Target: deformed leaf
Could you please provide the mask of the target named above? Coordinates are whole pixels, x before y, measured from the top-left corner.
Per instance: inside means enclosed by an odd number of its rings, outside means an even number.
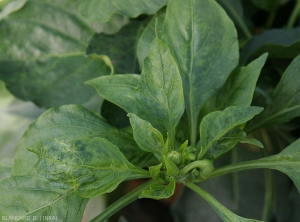
[[[192,137],[195,138],[197,130],[199,112],[204,102],[219,88],[224,84],[228,76],[238,63],[238,48],[237,33],[233,23],[222,8],[216,1],[210,0],[171,0],[168,4],[166,16],[164,23],[163,35],[163,39],[168,45],[173,56],[179,68],[183,83],[186,109],[190,124]],[[196,141],[190,141],[194,146]]]
[[[153,128],[151,124],[147,121],[141,119],[137,116],[131,113],[127,115],[130,117],[130,122],[133,129],[133,136],[135,140],[141,149],[148,152],[156,153],[160,156],[164,146],[164,140],[162,135],[157,129]]]
[[[253,120],[252,125],[249,126],[248,131],[253,131],[261,127],[277,124],[283,123],[287,122],[300,115],[300,81],[299,77],[300,73],[300,54],[293,61],[283,74],[279,83],[275,89],[272,95],[271,101],[262,113]]]
[[[53,0],[27,0],[21,8],[3,17],[0,22],[0,79],[4,80],[8,89],[16,96],[23,100],[29,100],[42,107],[46,107],[59,106],[65,104],[86,102],[94,93],[82,84],[86,80],[111,73],[104,57],[93,55],[86,57],[84,52],[87,45],[86,41],[96,30],[74,11],[76,8],[76,1],[70,0],[63,1]],[[17,0],[11,3],[21,2]],[[64,7],[65,3],[68,7]]]
[[[42,179],[48,182],[54,187],[67,190],[74,189],[76,194],[82,197],[89,198],[95,197],[99,195],[113,191],[122,181],[127,180],[141,178],[146,178],[150,176],[148,172],[137,167],[130,163],[120,151],[119,148],[107,140],[102,138],[96,137],[92,138],[88,137],[82,137],[84,138],[74,140],[70,142],[66,142],[55,139],[51,140],[45,140],[40,142],[34,147],[27,148],[32,152],[36,153],[39,159],[35,167],[38,173]]]
[[[288,58],[292,59],[299,55],[300,47],[300,28],[284,29],[275,29],[267,30],[261,34],[254,37],[247,43],[241,52],[240,64],[245,65],[249,59],[254,56],[260,55],[266,52],[270,53],[269,54],[269,58]]]
[[[179,169],[168,157],[164,156],[164,158],[163,156],[167,172],[170,176],[174,176],[175,177],[179,175],[180,174],[180,170]]]
[[[157,200],[161,199],[165,199],[171,197],[174,193],[176,185],[176,183],[175,181],[171,181],[170,183],[166,185],[162,184],[154,184],[150,185],[150,189],[148,190],[143,191],[139,196],[139,198],[149,198]]]
[[[168,0],[154,0],[150,1],[144,0],[127,0],[125,5],[123,0],[90,0],[88,1],[84,0],[80,0],[79,10],[81,14],[89,20],[93,21],[97,20],[101,22],[107,22],[113,14],[122,14],[126,16],[134,18],[141,14],[153,14],[157,11],[162,7],[167,4]]]
[[[145,60],[144,66],[140,77],[132,74],[120,76],[119,75],[100,77],[96,79],[88,81],[87,84],[93,85],[101,96],[125,109],[127,112],[135,114],[141,118],[150,122],[153,126],[161,131],[163,124],[169,132],[173,132],[183,113],[184,109],[184,102],[181,78],[176,64],[170,53],[168,48],[163,42],[156,38],[151,45],[150,55]]]
[[[104,119],[90,111],[79,105],[66,105],[58,108],[52,108],[43,113],[36,121],[29,126],[15,149],[15,164],[12,173],[15,175],[23,175],[27,173],[37,160],[36,155],[26,150],[27,147],[34,147],[39,141],[56,138],[60,139],[63,138],[70,141],[86,136],[93,137],[103,137],[119,147],[120,149],[131,162],[135,164],[145,164],[144,160],[149,161],[149,154],[141,150],[134,141],[132,135],[109,125]],[[142,167],[146,165],[138,165]]]
[[[216,94],[209,98],[205,104],[204,108],[203,113],[207,114],[213,111],[222,110],[230,106],[250,106],[252,101],[253,95],[256,85],[256,83],[262,68],[267,58],[267,54],[265,54],[260,57],[252,62],[246,67],[239,67],[234,70],[230,75],[222,88],[219,89]]]
[[[158,165],[149,167],[149,171],[151,176],[153,179],[157,179],[158,176],[160,172],[162,165],[162,163],[161,163]]]
[[[53,218],[53,220],[71,222],[80,222],[82,219],[83,213],[88,200],[75,195],[73,190],[61,190],[53,188],[47,183],[43,181],[35,175],[27,175],[25,176],[21,176],[6,178],[0,182],[0,194],[1,198],[0,205],[0,215],[3,217],[10,217],[10,216],[30,218],[30,222],[34,220],[33,218],[39,218],[43,216]]]
[[[216,111],[209,114],[204,117],[200,124],[200,145],[201,147],[198,159],[202,157],[206,153],[208,149],[212,146],[222,137],[228,132],[232,129],[248,121],[264,109],[260,107],[237,107],[233,106],[229,107],[222,111]]]
[[[213,146],[209,148],[205,155],[206,158],[215,160],[216,159],[221,155],[231,150],[238,142],[242,143],[246,143],[250,144],[263,148],[263,146],[258,140],[251,138],[247,138],[247,136],[245,132],[239,129],[235,128],[234,128],[218,140]]]

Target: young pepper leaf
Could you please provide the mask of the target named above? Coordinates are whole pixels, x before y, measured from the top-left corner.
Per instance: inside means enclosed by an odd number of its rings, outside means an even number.
[[[264,65],[267,58],[267,54],[264,54],[249,64],[245,67],[239,67],[234,70],[230,75],[224,85],[212,97],[208,99],[204,106],[204,110],[201,110],[202,115],[205,115],[213,111],[222,110],[230,106],[250,106],[252,101],[254,91],[256,86],[257,80],[261,71],[261,70]]]
[[[258,140],[251,138],[247,138],[247,136],[245,132],[237,128],[234,128],[217,141],[212,147],[210,147],[205,155],[206,158],[214,160],[216,159],[223,154],[231,150],[238,142],[242,143],[246,143],[258,146],[258,147],[263,148],[263,146]]]
[[[184,111],[184,103],[182,83],[178,68],[168,49],[167,45],[157,38],[151,44],[150,54],[145,60],[141,76],[133,75],[117,75],[100,77],[86,82],[86,84],[89,84],[95,87],[99,94],[106,99],[118,105],[124,109],[129,113],[133,113],[141,118],[150,122],[153,126],[161,131],[163,125],[172,134]]]
[[[49,182],[54,187],[62,189],[74,189],[79,196],[89,198],[113,191],[122,181],[130,179],[150,177],[149,173],[131,164],[120,151],[119,148],[107,140],[102,138],[98,138],[83,137],[83,138],[74,140],[70,142],[63,142],[56,139],[41,141],[35,147],[27,148],[31,151],[37,154],[39,159],[35,166],[42,179]]]
[[[1,198],[0,205],[0,215],[3,217],[16,216],[29,216],[32,220],[34,216],[39,219],[42,216],[49,216],[55,218],[59,221],[72,222],[80,222],[82,219],[83,213],[88,200],[80,197],[74,194],[74,190],[68,190],[66,191],[53,188],[47,183],[35,175],[27,175],[25,176],[19,176],[7,178],[0,182],[0,194]]]
[[[133,129],[133,136],[139,147],[145,151],[155,153],[157,153],[159,156],[163,150],[164,144],[164,140],[162,135],[157,129],[153,128],[151,124],[147,121],[141,119],[137,116],[131,113],[127,115],[130,117],[130,122]]]
[[[237,33],[234,25],[220,5],[213,0],[170,0],[167,9],[166,17],[164,22],[163,39],[168,45],[172,54],[178,65],[182,79],[184,90],[185,103],[188,117],[191,128],[191,132],[193,139],[190,143],[194,146],[196,142],[195,139],[198,123],[198,116],[203,103],[219,88],[224,84],[228,76],[238,63],[238,46]]]
[[[158,165],[149,167],[149,172],[151,176],[153,179],[157,179],[159,175],[162,165],[162,163],[161,163]]]
[[[101,117],[79,105],[67,105],[57,108],[52,108],[46,111],[33,123],[27,129],[15,150],[15,164],[12,171],[13,175],[25,175],[37,161],[36,155],[25,149],[28,147],[34,147],[39,141],[57,138],[64,138],[71,141],[72,140],[87,136],[92,137],[100,137],[108,140],[119,147],[129,161],[136,165],[143,166],[148,166],[149,160],[154,155],[143,151],[137,146],[131,134],[117,129],[109,124]]]
[[[293,61],[286,70],[281,78],[280,82],[275,89],[272,96],[271,101],[262,113],[253,120],[253,124],[249,126],[248,131],[253,131],[261,127],[287,122],[300,115],[300,82],[299,78],[300,72],[300,54]]]
[[[222,111],[216,111],[209,114],[204,117],[200,124],[200,148],[201,146],[200,152],[198,158],[199,159],[203,156],[212,145],[229,131],[235,127],[244,123],[248,121],[264,109],[260,107],[237,107],[233,106],[229,107]]]
[[[169,183],[170,184],[165,185],[161,184],[154,184],[150,185],[150,189],[148,190],[143,191],[139,196],[139,198],[149,198],[157,200],[171,197],[174,193],[176,185],[176,183],[174,180]]]

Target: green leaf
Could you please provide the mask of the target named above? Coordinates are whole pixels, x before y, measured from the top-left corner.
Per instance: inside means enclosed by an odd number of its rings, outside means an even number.
[[[87,45],[86,41],[96,30],[82,18],[73,11],[76,7],[76,3],[68,0],[69,6],[64,8],[61,1],[46,1],[28,0],[22,7],[3,17],[0,23],[0,78],[6,82],[7,87],[14,95],[23,100],[30,100],[39,106],[44,107],[58,106],[63,104],[74,103],[81,103],[86,102],[94,93],[82,84],[86,80],[100,76],[109,74],[110,70],[106,63],[106,59],[100,56],[91,55],[87,57],[83,53]]]
[[[101,137],[108,140],[120,148],[128,159],[134,164],[138,164],[142,159],[149,161],[149,154],[139,149],[133,139],[132,135],[117,129],[111,126],[102,118],[79,105],[66,105],[59,108],[52,108],[43,113],[35,122],[31,124],[24,134],[23,137],[18,144],[15,150],[15,165],[13,169],[13,175],[22,175],[27,173],[37,160],[36,156],[25,149],[28,147],[34,147],[39,141],[57,138],[64,138],[70,141],[86,136],[95,137]]]
[[[157,39],[152,43],[149,57],[146,58],[141,76],[131,74],[129,75],[117,75],[100,77],[96,79],[88,81],[87,84],[94,86],[100,95],[106,99],[118,105],[124,109],[129,113],[133,113],[141,118],[150,122],[153,126],[161,131],[162,123],[171,134],[173,131],[183,113],[184,109],[183,89],[182,88],[181,78],[176,64],[171,55],[168,48],[163,42]]]
[[[163,33],[163,39],[168,45],[173,56],[178,64],[183,83],[185,102],[187,112],[191,129],[191,144],[194,146],[196,142],[196,137],[198,121],[198,116],[203,103],[219,88],[224,84],[228,76],[238,63],[238,43],[236,30],[233,23],[222,8],[213,0],[204,0],[200,1],[194,0],[171,0],[168,5],[167,10]]]
[[[223,154],[231,150],[237,143],[237,142],[250,144],[263,148],[263,146],[258,140],[251,138],[247,138],[247,136],[245,132],[239,129],[234,128],[236,129],[233,129],[227,133],[222,137],[211,147],[210,147],[205,155],[205,159],[206,158],[214,160],[216,159]]]
[[[167,170],[167,173],[171,176],[176,177],[180,174],[180,170],[178,168],[168,157],[164,156],[163,155],[165,165]]]
[[[122,14],[126,16],[135,18],[141,14],[153,14],[157,11],[162,7],[167,4],[168,0],[155,0],[151,1],[143,0],[129,0],[124,4],[123,0],[90,0],[88,1],[84,0],[80,0],[79,9],[80,13],[89,20],[93,21],[98,20],[101,22],[107,22],[113,14]]]
[[[208,149],[212,146],[222,137],[233,128],[245,123],[251,119],[264,109],[260,107],[237,107],[233,106],[229,107],[222,111],[216,111],[209,114],[204,117],[200,124],[200,139],[201,137],[200,143],[201,149],[198,158],[199,160],[206,153]]]
[[[157,12],[148,24],[143,31],[139,39],[138,40],[136,51],[137,57],[139,64],[140,68],[142,69],[144,62],[145,58],[150,54],[150,47],[157,34],[158,38],[162,37],[163,24],[165,17],[165,10]]]
[[[288,29],[276,29],[268,30],[263,33],[252,38],[246,45],[241,52],[240,64],[246,64],[249,59],[253,57],[258,56],[266,52],[270,53],[269,54],[269,58],[283,58],[288,59],[286,58],[292,59],[299,55],[300,47],[300,27],[296,28]]]
[[[252,3],[259,8],[264,10],[267,11],[273,11],[275,10],[282,5],[286,3],[291,0],[263,0],[265,1],[257,0],[252,0]]]
[[[74,222],[80,222],[82,218],[85,207],[89,199],[84,199],[75,195],[73,190],[64,191],[52,188],[49,184],[43,181],[36,176],[21,176],[6,178],[0,182],[0,194],[1,198],[0,207],[0,216],[28,216],[32,222],[34,217],[39,218],[43,216],[49,216],[55,218],[59,221]]]
[[[253,131],[261,127],[277,124],[283,123],[287,122],[300,115],[300,83],[299,79],[300,71],[300,56],[297,56],[286,70],[281,78],[281,79],[274,91],[270,102],[263,112],[253,120],[252,125],[249,126],[248,131]]]
[[[232,212],[225,207],[220,203],[212,196],[207,192],[201,188],[196,185],[192,183],[187,183],[186,185],[191,189],[204,198],[213,208],[216,212],[221,218],[224,222],[262,222],[262,221],[244,218],[237,215]]]
[[[143,191],[139,196],[139,198],[149,198],[157,200],[164,199],[171,197],[174,193],[176,185],[176,183],[175,181],[171,181],[170,183],[166,185],[160,184],[154,184],[150,185],[150,189],[148,190]]]
[[[158,165],[149,167],[149,171],[151,176],[153,179],[157,179],[159,175],[160,171],[162,167],[162,163],[161,163]]]
[[[120,151],[119,148],[107,140],[102,138],[96,137],[92,138],[88,137],[82,137],[82,138],[71,141],[72,142],[56,139],[40,141],[35,147],[31,147],[27,149],[37,154],[39,159],[35,167],[38,173],[42,179],[48,182],[54,187],[67,190],[74,189],[76,194],[82,197],[89,198],[95,197],[112,191],[122,182],[126,180],[141,178],[146,178],[150,176],[148,172],[137,167],[130,163]]]
[[[110,35],[102,33],[94,35],[92,39],[89,41],[89,45],[86,51],[87,54],[95,53],[99,55],[107,55],[110,59],[114,67],[114,72],[119,74],[124,73],[138,73],[139,70],[136,59],[135,52],[136,43],[139,37],[143,27],[141,22],[137,21],[132,21],[123,27],[119,32],[114,35]]]
[[[133,136],[135,140],[141,149],[147,152],[158,153],[160,156],[164,146],[164,140],[162,135],[157,129],[153,128],[151,124],[147,121],[141,119],[137,116],[131,113],[127,115],[130,117],[130,122],[133,129]]]
[[[246,106],[244,107],[250,106],[252,101],[253,95],[256,85],[256,83],[262,68],[267,58],[267,54],[265,54],[260,57],[252,62],[246,67],[238,67],[231,73],[223,87],[218,90],[217,93],[207,100],[203,110],[201,112],[207,114],[213,111],[222,110],[230,106]]]

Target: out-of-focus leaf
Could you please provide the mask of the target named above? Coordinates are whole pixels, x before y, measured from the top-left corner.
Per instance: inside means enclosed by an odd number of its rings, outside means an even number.
[[[24,100],[30,100],[39,106],[44,107],[58,106],[63,104],[74,103],[82,103],[89,99],[94,93],[82,84],[86,80],[111,73],[107,64],[106,59],[100,56],[92,55],[86,57],[83,53],[87,45],[86,41],[96,30],[74,11],[76,7],[76,1],[66,1],[70,4],[62,9],[66,2],[46,0],[45,1],[31,0],[27,0],[22,7],[3,17],[0,21],[0,79],[5,81],[8,89],[16,96]],[[7,5],[2,12],[11,4],[15,4],[19,0],[16,0]]]
[[[261,127],[287,122],[300,115],[300,81],[299,77],[300,73],[300,55],[297,56],[286,70],[281,78],[281,79],[274,91],[270,102],[263,112],[258,116],[254,118],[251,124],[247,130],[249,131],[253,131]]]
[[[21,176],[6,178],[0,182],[0,194],[1,198],[0,207],[0,215],[4,217],[14,216],[19,217],[24,216],[24,221],[27,220],[27,215],[30,219],[30,221],[34,221],[34,219],[42,218],[42,216],[52,218],[58,221],[75,222],[80,222],[82,218],[85,207],[88,201],[88,199],[81,198],[74,194],[74,190],[68,190],[66,191],[52,188],[49,184],[43,181],[36,176],[29,176]],[[12,221],[18,221],[17,219]]]
[[[162,34],[163,24],[165,17],[165,11],[160,11],[155,15],[145,28],[142,33],[139,39],[138,38],[137,48],[137,52],[136,50],[137,57],[139,64],[140,69],[142,69],[144,63],[144,59],[149,55],[150,51],[150,47],[152,42],[155,38],[157,33],[158,38],[161,38]]]
[[[161,131],[165,127],[169,132],[173,132],[184,110],[184,104],[182,84],[180,75],[176,64],[170,53],[168,48],[160,39],[155,39],[152,44],[149,57],[146,58],[141,76],[131,74],[125,75],[117,75],[100,77],[96,79],[88,81],[87,84],[94,86],[98,93],[104,98],[116,104],[124,109],[129,113],[133,113],[141,118],[150,122],[153,126]]]
[[[90,0],[88,1],[84,0],[80,0],[79,10],[82,16],[86,18],[91,21],[97,20],[101,22],[105,22],[109,20],[113,14],[122,14],[126,16],[135,18],[141,14],[153,14],[161,8],[168,3],[168,0],[154,0],[150,1],[144,0],[127,0],[125,5],[123,0]]]
[[[137,41],[143,28],[142,22],[137,21],[132,21],[123,27],[117,34],[111,35],[101,33],[99,34],[95,34],[91,40],[89,41],[89,45],[86,51],[87,54],[95,53],[99,55],[105,55],[109,57],[114,67],[114,73],[120,74],[123,73],[138,73],[139,71],[137,60],[135,54],[136,49],[135,49]]]
[[[174,193],[176,185],[176,183],[175,181],[171,181],[170,183],[166,185],[160,184],[156,184],[150,185],[150,189],[148,190],[143,191],[139,196],[139,198],[149,198],[157,200],[171,197]]]
[[[217,91],[218,92],[206,101],[204,108],[201,112],[204,114],[207,114],[213,111],[222,110],[230,106],[246,106],[244,107],[250,106],[252,101],[253,95],[256,85],[256,83],[262,68],[267,58],[267,54],[265,54],[260,57],[252,62],[246,67],[238,67],[231,73],[223,87]]]
[[[105,99],[102,103],[101,108],[101,116],[102,116],[106,119],[109,124],[118,128],[122,128],[126,127],[130,125],[129,119],[127,115],[126,111],[121,108],[113,103],[110,102],[106,100]]]
[[[200,124],[200,152],[198,158],[200,159],[207,151],[210,147],[214,145],[217,140],[218,140],[228,132],[235,127],[240,125],[248,121],[264,109],[260,107],[239,107],[233,106],[229,107],[222,111],[216,111],[209,114],[204,117]]]
[[[288,2],[292,0],[262,0],[264,1],[260,0],[251,0],[253,4],[257,7],[266,11],[273,11],[275,10],[280,6],[287,3]]]
[[[132,135],[126,132],[117,129],[111,126],[102,118],[79,105],[66,105],[59,108],[52,108],[44,113],[32,124],[29,127],[24,134],[23,137],[18,144],[15,150],[15,165],[13,169],[13,175],[23,175],[27,173],[35,163],[37,160],[36,155],[26,150],[26,148],[35,146],[40,141],[52,139],[56,138],[61,139],[63,138],[69,141],[88,136],[91,137],[101,137],[106,139],[118,146],[128,159],[134,164],[145,164],[144,160],[148,161],[151,160],[151,156],[147,153],[139,149],[133,139]]]
[[[258,56],[268,51],[270,58],[294,58],[299,55],[300,49],[300,28],[299,28],[287,29],[276,29],[268,30],[259,35],[252,38],[246,45],[241,52],[240,64],[244,65],[253,57]]]
[[[102,194],[111,192],[122,182],[126,180],[151,177],[150,176],[149,172],[135,166],[128,161],[117,146],[105,139],[97,137],[92,138],[88,137],[83,137],[81,138],[65,142],[64,139],[58,140],[59,139],[46,140],[39,142],[33,147],[27,149],[37,154],[39,159],[35,166],[36,169],[40,177],[44,180],[48,182],[54,187],[61,189],[68,190],[73,189],[77,195],[86,198],[90,198],[98,196]]]
[[[178,64],[183,83],[186,110],[191,128],[191,133],[194,140],[196,135],[198,122],[198,115],[203,104],[214,92],[224,84],[231,71],[234,69],[238,62],[238,47],[237,34],[234,25],[220,5],[214,1],[210,0],[204,0],[200,1],[194,0],[171,0],[168,5],[163,32],[163,39],[168,45],[173,56]],[[197,141],[189,141],[193,144]]]

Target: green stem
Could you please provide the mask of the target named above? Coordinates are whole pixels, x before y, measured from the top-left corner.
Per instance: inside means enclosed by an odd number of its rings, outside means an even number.
[[[287,28],[291,28],[293,27],[298,16],[300,12],[300,0],[297,0],[296,6],[295,7],[289,19],[287,26]]]
[[[213,165],[211,161],[206,159],[201,160],[195,161],[185,166],[181,171],[182,174],[185,175],[191,171],[192,170],[196,168],[199,168],[201,173],[203,171],[207,171],[207,170],[211,172],[214,168],[213,169]]]
[[[158,182],[154,180],[150,180],[124,196],[117,201],[112,204],[107,208],[100,214],[90,221],[93,222],[103,222],[121,209],[135,200],[139,198],[138,197],[142,192],[143,191],[149,189],[150,185],[153,184],[158,183]]]
[[[267,28],[265,29],[270,29],[272,26],[274,22],[277,12],[277,8],[273,10],[270,12],[270,13],[265,26]]]
[[[238,174],[236,171],[232,176],[233,184],[232,182],[233,192],[233,196],[235,208],[235,212],[239,213],[239,202],[240,198],[239,191],[239,185]],[[237,149],[233,149],[231,155],[231,162],[232,164],[236,164],[238,160],[238,154]]]
[[[273,174],[271,170],[267,169],[264,170],[265,178],[265,189],[264,204],[262,220],[265,221],[269,221],[271,210],[272,210],[273,196],[274,187],[273,182]]]
[[[220,0],[220,1],[227,9],[232,15],[235,20],[237,24],[241,29],[244,33],[247,38],[247,39],[251,39],[252,37],[252,35],[250,31],[243,21],[242,19],[234,9],[235,8],[232,8],[230,4],[229,4],[227,0]]]

